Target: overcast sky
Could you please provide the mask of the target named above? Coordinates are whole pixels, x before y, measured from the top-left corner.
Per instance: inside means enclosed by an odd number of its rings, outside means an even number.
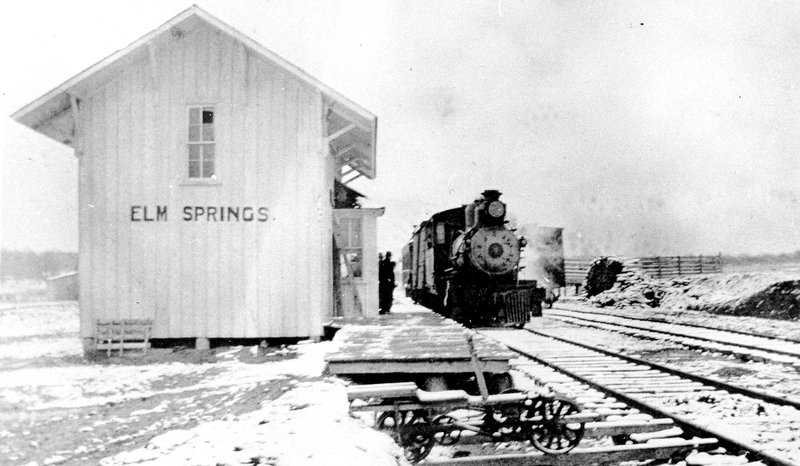
[[[379,248],[399,250],[413,226],[436,211],[466,203],[487,187],[501,190],[517,222],[566,227],[567,254],[612,254],[629,255],[788,252],[800,249],[800,163],[796,155],[800,152],[800,3],[787,1],[647,2],[425,1],[301,1],[201,1],[197,4],[379,116],[377,178],[353,184],[388,211],[379,221]],[[0,51],[4,61],[0,78],[0,153],[2,157],[2,248],[77,250],[77,163],[70,150],[14,122],[6,116],[94,63],[140,37],[191,5],[182,1],[92,2],[88,1],[50,2],[28,0],[5,4],[0,24]]]

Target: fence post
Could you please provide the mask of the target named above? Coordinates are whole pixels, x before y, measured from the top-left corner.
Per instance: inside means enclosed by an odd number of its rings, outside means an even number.
[[[681,265],[681,256],[677,256],[678,270],[678,275],[681,276],[683,275]]]
[[[701,255],[699,255],[699,273],[702,274],[703,274],[703,256]]]

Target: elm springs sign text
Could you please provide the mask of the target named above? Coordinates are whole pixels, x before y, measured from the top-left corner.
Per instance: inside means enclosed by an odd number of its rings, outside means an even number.
[[[186,222],[195,221],[218,222],[266,222],[268,218],[268,207],[239,206],[183,206],[181,219]],[[168,206],[164,205],[149,206],[137,205],[132,205],[130,209],[130,222],[162,222],[168,220]]]

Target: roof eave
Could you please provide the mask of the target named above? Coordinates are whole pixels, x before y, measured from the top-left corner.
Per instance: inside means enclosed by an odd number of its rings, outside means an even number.
[[[64,114],[65,121],[57,126],[49,124],[55,115],[61,115],[64,109],[63,102],[69,102],[71,93],[81,82],[114,63],[192,16],[197,16],[212,26],[226,33],[263,57],[275,63],[305,83],[319,90],[329,98],[344,107],[361,121],[371,134],[370,154],[365,154],[370,158],[373,169],[363,174],[369,178],[374,180],[376,130],[378,117],[333,89],[226,23],[215,17],[196,5],[193,5],[124,48],[111,54],[10,115],[13,120],[61,143],[72,146],[72,131],[64,132],[61,127],[70,128],[74,125],[71,112]]]

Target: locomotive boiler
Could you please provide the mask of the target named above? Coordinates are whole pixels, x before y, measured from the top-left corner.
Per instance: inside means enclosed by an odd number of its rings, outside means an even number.
[[[500,199],[501,193],[495,190],[487,190],[471,204],[437,213],[417,227],[403,252],[403,276],[407,296],[445,316],[450,317],[469,326],[522,326],[533,316],[541,316],[541,303],[546,291],[537,286],[536,280],[519,280],[520,255],[526,240],[507,227],[506,206]]]

